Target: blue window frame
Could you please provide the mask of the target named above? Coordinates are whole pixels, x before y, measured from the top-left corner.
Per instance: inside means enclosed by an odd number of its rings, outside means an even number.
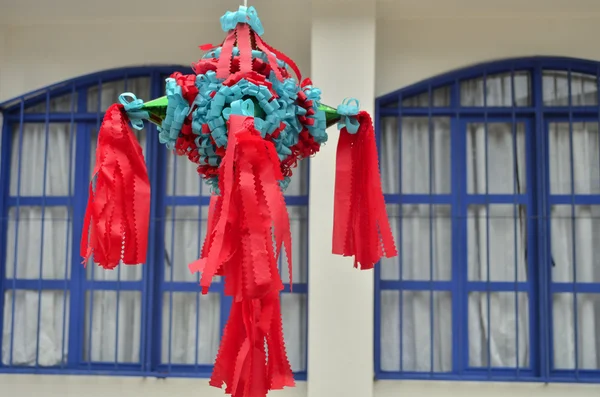
[[[376,272],[375,325],[375,370],[378,379],[454,379],[561,382],[600,382],[600,335],[595,331],[600,323],[600,270],[597,249],[600,239],[600,166],[600,65],[595,62],[563,58],[536,57],[488,63],[445,74],[377,98],[376,119],[383,181],[388,211],[400,250],[400,257],[384,260]]]
[[[188,72],[187,68],[175,66],[116,69],[73,79],[0,104],[3,118],[0,167],[0,309],[0,345],[2,349],[0,373],[65,373],[158,376],[209,376],[229,310],[231,299],[224,295],[221,280],[216,278],[208,295],[200,295],[197,275],[190,275],[186,264],[197,258],[205,232],[210,193],[186,158],[178,157],[158,143],[156,127],[150,125],[136,133],[144,151],[152,188],[151,216],[147,262],[141,266],[120,266],[114,271],[106,271],[89,264],[86,269],[80,264],[79,245],[98,130],[105,110],[121,92],[130,91],[145,99],[160,97],[164,89],[164,78],[176,71]],[[290,360],[297,379],[306,379],[308,162],[302,162],[286,194],[294,242],[294,289],[290,292],[287,258],[283,257],[280,266],[285,285],[282,295],[283,321]]]

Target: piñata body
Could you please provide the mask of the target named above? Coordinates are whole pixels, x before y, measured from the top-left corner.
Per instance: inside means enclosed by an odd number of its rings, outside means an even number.
[[[368,270],[384,256],[390,257],[397,254],[386,214],[380,179],[375,138],[370,115],[358,110],[358,102],[350,99],[336,109],[320,103],[320,92],[309,79],[303,79],[294,61],[262,41],[263,28],[253,8],[240,7],[239,11],[226,13],[220,21],[227,36],[222,44],[200,46],[207,53],[192,68],[193,74],[174,73],[166,82],[166,97],[145,103],[128,93],[122,95],[119,103],[108,109],[100,131],[94,172],[86,214],[81,250],[86,262],[91,258],[102,267],[112,269],[120,263],[135,264],[145,263],[150,203],[150,186],[140,146],[128,124],[141,129],[143,119],[159,125],[159,141],[196,165],[199,174],[212,188],[207,234],[199,259],[189,265],[191,272],[201,272],[200,289],[206,294],[215,275],[224,277],[225,293],[233,297],[229,319],[224,331],[210,384],[217,387],[226,386],[226,392],[235,397],[262,397],[269,391],[294,385],[293,374],[286,354],[282,327],[280,297],[283,286],[277,267],[278,258],[284,251],[292,273],[290,224],[283,194],[299,161],[316,154],[327,139],[326,127],[337,122],[341,132],[337,150],[333,243],[333,253],[355,257],[355,266]]]

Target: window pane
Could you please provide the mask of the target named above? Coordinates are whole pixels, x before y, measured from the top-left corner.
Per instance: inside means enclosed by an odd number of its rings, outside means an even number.
[[[381,370],[389,371],[448,372],[452,370],[452,356],[453,352],[452,339],[452,297],[450,292],[440,291],[381,291],[381,346],[385,348],[381,349]]]
[[[475,194],[507,194],[524,193],[526,189],[525,129],[525,125],[521,123],[486,123],[468,123],[467,128],[467,183],[468,193]]]
[[[6,290],[4,294],[4,322],[2,352],[2,364],[18,366],[56,366],[66,364],[68,350],[69,296],[69,291],[60,291],[44,290],[40,292],[31,290]]]
[[[212,365],[216,357],[220,340],[220,296],[217,292],[203,295],[199,292],[193,293],[174,292],[163,294],[162,319],[162,341],[161,362],[165,364],[189,364]]]
[[[592,75],[571,72],[570,87],[571,91],[569,92],[569,73],[566,71],[558,71],[548,70],[543,72],[543,103],[547,106],[593,106],[598,104],[598,85],[596,77]],[[571,102],[569,105],[569,94],[571,95]]]
[[[577,205],[572,208],[570,205],[556,205],[551,208],[552,280],[556,282],[573,282],[575,278],[577,282],[600,282],[600,256],[597,249],[600,245],[600,206],[591,206]]]
[[[449,107],[451,98],[451,87],[447,86],[445,87],[437,88],[433,90],[430,98],[429,92],[425,92],[414,96],[403,99],[402,104],[403,107]]]
[[[15,196],[68,196],[72,191],[74,185],[75,155],[75,128],[72,129],[70,124],[58,123],[51,123],[47,126],[42,123],[25,123],[22,128],[22,137],[20,137],[21,128],[18,124],[14,125],[12,139],[10,177],[10,195]]]
[[[489,281],[527,281],[527,233],[526,229],[527,221],[526,210],[524,206],[503,205],[495,205],[483,206],[473,205],[468,208],[467,230],[468,236],[468,278],[472,281],[487,281],[489,276]]]
[[[198,165],[191,162],[186,155],[182,156],[176,155],[173,150],[164,149],[167,153],[167,168],[166,172],[167,180],[167,185],[166,194],[169,196],[195,196],[199,197],[201,195],[210,196],[210,187],[201,178],[197,171]]]
[[[43,210],[39,207],[14,207],[9,210],[6,257],[6,278],[31,279],[36,280],[40,278],[44,279],[61,280],[70,278],[72,244],[72,219],[71,210],[65,207],[47,207]]]
[[[598,135],[598,122],[575,122],[571,126],[567,123],[549,123],[549,144],[550,188],[551,194],[600,194],[600,149]]]
[[[511,72],[486,76],[484,90],[484,77],[462,81],[460,85],[461,106],[472,107],[512,107],[513,105],[518,107],[525,106],[531,106],[531,82],[529,72],[520,71],[514,73],[514,79],[511,79]],[[487,99],[484,101],[484,94]],[[513,93],[513,85],[514,87],[514,96]]]
[[[597,331],[600,323],[600,294],[581,294],[562,293],[553,295],[553,331],[554,343],[553,347],[554,369],[567,369],[600,370],[600,335]]]
[[[167,207],[165,215],[165,232],[164,239],[165,243],[164,264],[164,281],[182,281],[199,282],[198,274],[191,274],[187,265],[197,260],[200,256],[201,249],[205,239],[206,233],[208,214],[208,207],[204,207],[200,208],[196,206],[178,206],[176,207]]]
[[[469,334],[469,366],[474,367],[513,368],[527,368],[530,364],[528,293],[500,292],[485,293],[481,292],[470,292],[469,297],[469,312],[468,316],[469,324],[468,328]]]
[[[140,345],[142,308],[141,295],[140,291],[86,291],[85,309],[85,332],[83,349],[84,353],[84,361],[119,363],[140,363]]]
[[[442,281],[451,279],[452,238],[451,219],[451,207],[444,205],[418,205],[403,205],[400,214],[398,206],[388,205],[388,213],[390,220],[390,225],[400,248],[401,257],[384,258],[382,268],[382,279],[395,280],[429,280]],[[400,231],[402,233],[401,240],[399,235]]]
[[[139,77],[137,78],[127,79],[110,82],[105,82],[101,84],[96,84],[88,89],[87,104],[87,111],[93,113],[106,111],[110,105],[117,103],[119,95],[124,92],[132,92],[140,99],[146,101],[150,100],[150,77]],[[99,86],[101,90],[100,95],[98,91]],[[100,120],[102,119],[102,115],[100,115]]]
[[[381,118],[380,127],[381,138],[379,151],[382,186],[383,192],[389,194],[399,194],[400,172],[400,160],[399,156],[400,146],[400,132],[398,128],[398,117],[386,117]]]
[[[50,105],[48,110],[46,104],[45,98],[45,94],[40,94],[44,97],[42,101],[36,105],[30,106],[25,109],[25,113],[46,113],[47,110],[51,113],[69,113],[77,111],[77,99],[78,97],[77,92],[71,92],[58,96],[50,95]]]
[[[387,156],[396,158],[396,164],[401,162],[402,180],[402,194],[446,194],[451,192],[450,163],[450,119],[445,117],[426,118],[406,117],[402,119],[401,148],[401,159],[397,159],[398,146],[392,146],[381,149],[393,152]],[[395,175],[392,170],[400,169],[393,168],[386,172],[386,175]],[[386,165],[390,161],[386,159]]]
[[[307,303],[307,295],[296,293],[281,293],[281,299],[282,321],[287,354],[293,372],[306,371],[307,367],[306,359],[307,347]]]
[[[292,237],[292,247],[293,283],[308,283],[308,207],[298,206],[287,206],[290,222],[290,226]],[[279,261],[279,266],[281,278],[284,283],[289,283],[289,274],[287,257],[282,246],[282,252]]]

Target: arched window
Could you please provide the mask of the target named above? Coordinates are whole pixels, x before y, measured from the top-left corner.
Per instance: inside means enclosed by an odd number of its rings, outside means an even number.
[[[192,72],[185,67],[170,66],[118,69],[78,78],[43,89],[0,105],[3,115],[0,169],[0,309],[1,372],[63,373],[72,372],[131,374],[166,376],[173,375],[206,376],[210,374],[231,302],[223,293],[222,285],[217,279],[208,295],[200,295],[198,275],[191,275],[186,265],[197,258],[205,234],[209,193],[196,172],[196,167],[185,158],[176,156],[159,144],[156,128],[150,125],[137,133],[147,162],[152,190],[148,260],[143,266],[120,266],[112,272],[89,265],[86,269],[80,264],[79,245],[98,130],[105,110],[126,90],[146,100],[163,96],[164,79],[174,71]],[[294,243],[294,286],[292,294],[288,283],[282,295],[283,320],[289,358],[297,378],[302,379],[306,370],[306,333],[308,164],[303,162],[286,192]],[[280,266],[285,282],[289,282],[286,262]]]
[[[378,378],[413,378],[569,381],[600,381],[600,226],[599,63],[544,57],[508,60],[480,65],[431,79],[379,98],[377,105],[382,174],[390,216],[401,255],[383,262],[376,277],[376,370]]]

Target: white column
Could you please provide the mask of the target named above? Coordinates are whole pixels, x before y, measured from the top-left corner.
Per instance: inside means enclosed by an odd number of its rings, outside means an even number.
[[[373,272],[353,269],[353,259],[332,255],[332,230],[335,171],[335,159],[338,134],[336,127],[328,129],[329,139],[319,154],[310,160],[309,250],[308,357],[308,397],[371,397],[373,393]],[[323,91],[322,102],[331,106],[338,106],[346,96],[360,99],[362,109],[372,112],[374,103],[375,57],[375,0],[312,0],[311,76],[313,83]]]

